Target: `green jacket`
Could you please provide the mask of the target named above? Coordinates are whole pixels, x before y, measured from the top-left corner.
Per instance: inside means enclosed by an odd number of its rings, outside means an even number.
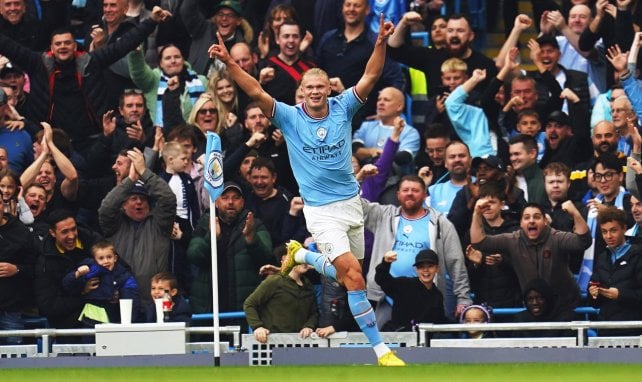
[[[144,94],[146,105],[150,116],[153,122],[157,120],[156,116],[158,105],[158,90],[161,74],[161,68],[156,68],[152,69],[145,61],[145,57],[141,51],[134,50],[127,55],[130,77],[134,83]],[[180,97],[180,104],[183,115],[183,119],[187,121],[193,105],[192,100],[188,93],[187,86]],[[202,83],[206,90],[208,83],[206,76],[198,75],[198,77]],[[186,60],[184,64],[188,69],[192,69],[190,65]],[[162,114],[159,119],[162,121]]]
[[[318,318],[314,290],[310,281],[302,276],[303,286],[299,286],[293,279],[286,275],[273,275],[264,280],[246,300],[243,307],[248,324],[254,329],[263,327],[274,333],[297,333],[305,327],[316,329]]]
[[[238,311],[242,310],[244,300],[249,296],[260,283],[261,279],[258,273],[261,266],[268,263],[275,264],[275,259],[272,253],[272,245],[269,233],[262,222],[258,219],[254,219],[256,232],[254,242],[247,244],[242,233],[248,210],[243,210],[234,224],[226,241],[218,240],[217,246],[218,258],[226,256],[227,270],[218,270],[226,273],[228,284],[224,286],[219,278],[219,299],[229,301],[229,306],[220,306],[222,311]],[[187,252],[189,262],[199,268],[193,281],[190,293],[190,304],[194,313],[207,313],[212,312],[211,242],[209,224],[209,212],[206,212],[201,218],[190,242]]]

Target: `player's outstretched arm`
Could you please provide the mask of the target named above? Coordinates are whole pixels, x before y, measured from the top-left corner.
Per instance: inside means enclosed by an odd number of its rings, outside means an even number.
[[[218,44],[213,44],[208,50],[210,58],[216,58],[225,64],[229,73],[238,86],[252,99],[258,103],[261,109],[266,116],[271,117],[274,104],[274,99],[262,88],[257,80],[245,71],[232,60],[219,32],[217,32]]]
[[[380,16],[379,33],[372,53],[368,61],[363,75],[355,86],[357,95],[362,99],[366,99],[372,90],[382,73],[385,61],[387,40],[394,30],[394,25],[390,22],[384,22],[383,12]]]

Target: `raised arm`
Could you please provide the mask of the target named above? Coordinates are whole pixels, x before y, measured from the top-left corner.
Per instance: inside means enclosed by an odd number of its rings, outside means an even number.
[[[363,99],[368,97],[382,73],[385,61],[387,40],[394,30],[394,25],[390,22],[384,22],[383,12],[380,16],[379,33],[375,42],[373,51],[366,65],[364,73],[355,86],[356,93]]]
[[[586,222],[583,218],[581,214],[577,209],[572,201],[568,200],[561,205],[563,211],[570,215],[573,220],[574,224],[573,228],[573,232],[578,235],[583,235],[589,232],[589,228]]]
[[[506,39],[499,52],[495,60],[496,67],[499,69],[503,68],[505,65],[505,57],[510,53],[511,49],[516,47],[520,37],[523,32],[527,29],[531,27],[532,21],[530,17],[524,14],[520,14],[515,18],[514,25],[509,35]]]
[[[77,171],[71,162],[55,145],[52,136],[51,126],[45,122],[41,122],[42,125],[45,131],[45,135],[48,135],[47,144],[52,157],[58,168],[65,178],[62,182],[60,187],[61,193],[68,201],[76,201],[79,186],[78,179],[78,175]]]
[[[474,208],[470,230],[470,238],[471,244],[477,244],[483,241],[486,236],[485,231],[483,225],[483,220],[482,215],[484,211],[488,208],[487,203],[482,197],[476,203]]]
[[[409,26],[422,24],[422,17],[418,12],[411,11],[404,14],[398,24],[394,31],[391,35],[387,43],[390,47],[397,48],[403,46],[405,43],[405,39],[406,31]]]
[[[228,71],[235,82],[249,97],[258,103],[261,109],[266,116],[273,117],[274,99],[264,90],[256,79],[246,72],[232,60],[219,32],[217,32],[218,44],[214,44],[207,50],[211,58],[217,58],[226,65]]]

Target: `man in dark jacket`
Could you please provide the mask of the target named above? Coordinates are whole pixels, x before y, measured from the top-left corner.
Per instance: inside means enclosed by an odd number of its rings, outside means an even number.
[[[625,235],[627,220],[625,212],[613,206],[609,206],[599,210],[597,218],[602,235],[607,247],[596,255],[594,267],[588,290],[593,305],[600,308],[599,319],[606,321],[637,321],[642,319],[642,311],[640,307],[642,303],[642,248],[637,244],[626,239]],[[608,335],[640,335],[640,329],[629,329],[627,330],[609,330]],[[601,336],[608,331],[600,331]]]
[[[48,222],[50,226],[49,235],[43,241],[43,255],[37,259],[35,278],[35,291],[37,305],[41,314],[47,317],[50,326],[57,329],[74,328],[81,326],[78,318],[84,303],[80,293],[68,293],[63,288],[63,279],[67,273],[74,271],[81,260],[91,257],[90,248],[98,238],[94,233],[78,228],[76,221],[71,212],[63,210],[56,210],[49,213]],[[86,281],[83,292],[88,292],[99,287],[99,278],[94,278]]]
[[[274,264],[270,234],[260,220],[254,218],[253,214],[244,208],[244,201],[241,188],[235,182],[226,182],[222,195],[216,200],[216,209],[218,213],[216,230],[218,261],[219,306],[221,311],[238,311],[242,309],[244,300],[254,291],[261,281],[259,270],[261,266],[268,263]],[[191,290],[190,302],[195,313],[212,312],[212,288],[210,240],[209,213],[205,213],[195,231],[187,252],[189,261],[198,268]]]
[[[26,227],[14,216],[4,213],[5,202],[0,197],[0,330],[17,330],[24,329],[21,317],[21,308],[33,306],[32,284],[34,267],[38,251],[33,238]],[[22,342],[19,336],[0,339],[0,344],[18,344]]]
[[[87,144],[100,129],[100,117],[111,105],[106,103],[106,91],[103,70],[141,44],[153,30],[158,22],[165,20],[170,14],[159,7],[155,7],[151,19],[145,21],[125,34],[117,41],[91,53],[79,52],[71,31],[67,29],[56,30],[52,34],[50,51],[41,54],[32,51],[0,33],[0,53],[22,68],[29,74],[31,81],[31,97],[34,119],[50,122],[53,126],[63,128],[69,135],[75,148],[83,153],[89,149]]]
[[[26,14],[26,6],[24,0],[0,0],[0,33],[5,35],[20,44],[34,51],[42,51],[47,46],[47,33],[42,22]]]

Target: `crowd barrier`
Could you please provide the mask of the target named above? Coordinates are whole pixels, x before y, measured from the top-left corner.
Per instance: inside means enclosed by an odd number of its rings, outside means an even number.
[[[443,348],[611,348],[640,348],[641,336],[619,337],[588,337],[584,334],[589,329],[642,329],[642,321],[601,322],[581,321],[567,322],[517,323],[459,324],[438,325],[432,324],[419,324],[416,332],[394,332],[382,333],[382,338],[391,348],[418,347]],[[231,336],[233,342],[228,346],[226,341],[222,348],[223,352],[242,352],[247,353],[249,365],[257,366],[270,365],[272,361],[272,350],[276,348],[333,348],[368,347],[368,341],[362,333],[338,332],[326,338],[321,338],[316,335],[303,339],[296,333],[271,334],[265,344],[258,343],[252,334],[240,334],[241,326],[225,326],[220,328],[220,332]],[[90,338],[96,334],[96,329],[36,329],[26,330],[0,331],[0,337],[27,337],[36,338],[40,344],[30,344],[10,346],[0,346],[0,358],[58,357],[75,355],[86,356],[96,356],[96,344],[70,344],[52,343],[54,338],[62,336]],[[441,332],[492,331],[498,333],[504,331],[530,331],[557,330],[574,331],[577,335],[564,337],[520,338],[448,339],[430,339],[430,334]],[[185,354],[210,354],[214,352],[213,342],[189,342],[189,335],[212,334],[213,327],[185,327]]]

